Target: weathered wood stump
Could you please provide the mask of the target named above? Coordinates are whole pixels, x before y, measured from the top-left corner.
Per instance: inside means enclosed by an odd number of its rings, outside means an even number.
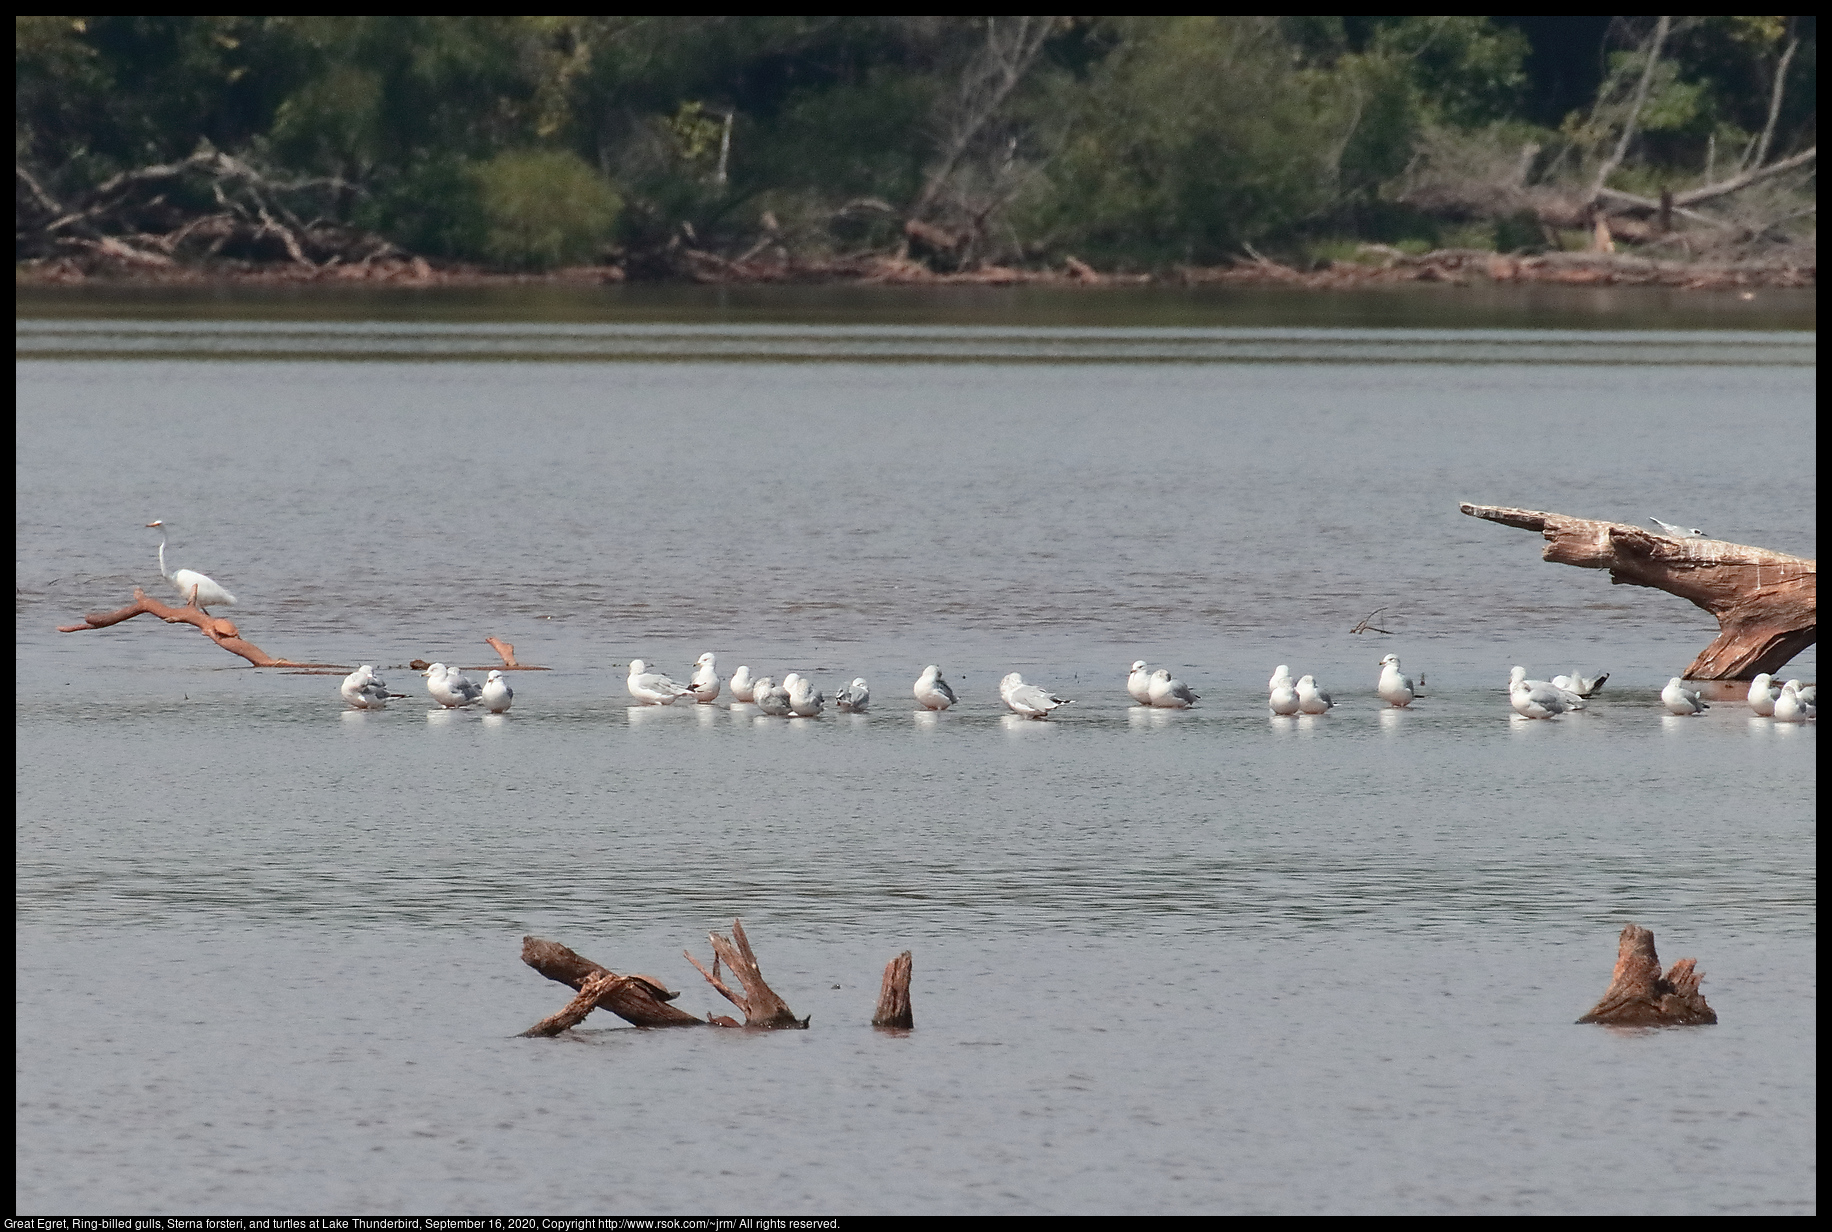
[[[806,1029],[809,1018],[797,1019],[783,1000],[765,982],[740,921],[734,920],[731,939],[716,933],[708,934],[714,953],[713,969],[709,972],[686,950],[684,955],[718,992],[745,1014],[744,1027],[760,1029]],[[719,978],[718,971],[721,961],[739,979],[744,995],[735,994]]]
[[[1662,976],[1652,932],[1629,922],[1621,933],[1617,960],[1611,983],[1600,1002],[1576,1022],[1626,1026],[1696,1025],[1716,1024],[1718,1018],[1698,989],[1703,975],[1695,970],[1695,958],[1680,959]]]
[[[1541,556],[1547,561],[1610,571],[1611,583],[1650,587],[1682,597],[1717,617],[1721,633],[1682,674],[1692,680],[1747,680],[1762,672],[1776,673],[1800,651],[1816,642],[1816,561],[1760,548],[1707,539],[1676,539],[1630,524],[1586,519],[1550,512],[1462,503],[1462,513],[1541,533],[1548,542]]]
[[[577,1025],[594,1009],[603,1009],[640,1027],[707,1026],[706,1021],[666,1003],[678,996],[652,977],[640,975],[620,976],[560,944],[531,936],[523,937],[522,961],[542,975],[577,990],[578,994],[564,1009],[523,1033],[532,1036],[555,1035]]]
[[[180,608],[171,607],[147,596],[142,589],[135,587],[133,603],[115,612],[85,615],[82,623],[58,627],[60,634],[104,628],[143,614],[154,615],[169,624],[186,623],[194,626],[205,636],[224,649],[243,658],[256,667],[332,667],[337,665],[294,662],[273,657],[242,638],[236,625],[230,620],[208,614],[193,603]]]
[[[883,974],[880,996],[872,1022],[873,1027],[908,1029],[913,1028],[913,1016],[910,995],[910,982],[912,971],[912,953],[905,951],[888,963]]]

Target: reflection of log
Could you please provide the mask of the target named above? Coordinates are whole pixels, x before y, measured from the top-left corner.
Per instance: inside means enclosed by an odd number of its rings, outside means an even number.
[[[1716,1024],[1718,1018],[1698,990],[1702,975],[1695,970],[1695,958],[1681,959],[1662,977],[1652,933],[1630,922],[1621,933],[1617,960],[1611,983],[1600,1002],[1576,1022],[1631,1026]]]
[[[718,992],[745,1013],[745,1027],[769,1029],[806,1028],[810,1019],[796,1019],[789,1006],[765,983],[740,921],[734,920],[731,940],[713,932],[708,937],[714,951],[713,971],[709,972],[688,952],[683,953]],[[742,996],[731,991],[717,976],[721,960],[739,980],[744,990]]]
[[[320,664],[301,664],[271,657],[254,645],[242,639],[235,624],[228,619],[212,616],[193,605],[175,609],[148,597],[140,588],[135,588],[133,604],[111,613],[85,615],[83,623],[59,627],[58,632],[73,632],[107,627],[142,614],[152,614],[170,624],[187,623],[196,627],[207,637],[221,647],[259,667],[294,667],[327,666]]]
[[[1661,589],[1690,601],[1719,618],[1720,634],[1682,674],[1694,680],[1746,680],[1761,672],[1776,672],[1802,650],[1816,642],[1816,561],[1759,548],[1706,539],[1672,539],[1631,524],[1584,519],[1556,513],[1466,504],[1460,506],[1463,513],[1524,529],[1540,531],[1548,542],[1541,556],[1547,561],[1609,570],[1612,582]]]
[[[906,950],[887,964],[883,976],[880,996],[872,1023],[874,1027],[913,1028],[913,1017],[910,996],[910,983],[912,968],[912,953]]]
[[[638,975],[620,976],[557,943],[526,935],[523,942],[522,961],[545,977],[573,988],[580,993],[564,1010],[529,1029],[528,1035],[555,1035],[578,1024],[595,1008],[603,1009],[637,1026],[652,1027],[706,1025],[704,1021],[667,1003],[676,996],[652,977]]]

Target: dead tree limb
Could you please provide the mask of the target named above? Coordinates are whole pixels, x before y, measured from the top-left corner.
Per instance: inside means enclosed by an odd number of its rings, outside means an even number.
[[[1776,672],[1798,653],[1816,642],[1816,561],[1756,547],[1706,539],[1673,539],[1630,524],[1579,518],[1556,513],[1462,503],[1465,514],[1541,533],[1547,542],[1541,557],[1550,562],[1608,570],[1613,583],[1660,589],[1690,601],[1718,618],[1721,633],[1682,674],[1693,680],[1746,680],[1761,672]]]
[[[527,1035],[555,1035],[576,1025],[594,1009],[603,1009],[639,1027],[707,1026],[707,1022],[669,1004],[679,994],[669,990],[657,978],[641,975],[620,976],[560,944],[531,936],[524,936],[521,960],[544,977],[569,986],[580,994],[563,1010],[528,1030]]]
[[[1598,169],[1587,200],[1593,202],[1598,200],[1608,178],[1620,164],[1625,156],[1636,129],[1649,92],[1652,80],[1671,26],[1671,16],[1660,16],[1648,44],[1647,60],[1629,106],[1617,144],[1611,154]]]
[[[1718,1018],[1698,989],[1703,975],[1695,970],[1695,958],[1680,959],[1662,976],[1652,932],[1629,922],[1620,935],[1618,957],[1610,985],[1601,1000],[1576,1022],[1628,1026],[1689,1025],[1716,1024]]]
[[[682,952],[688,960],[720,994],[744,1012],[746,1027],[764,1029],[807,1028],[809,1018],[797,1019],[781,997],[765,982],[740,921],[734,920],[731,940],[714,932],[708,935],[715,955],[713,969],[710,973],[687,951]],[[721,961],[736,976],[743,988],[743,995],[732,992],[718,977],[717,971]]]
[[[141,588],[134,588],[134,603],[114,612],[85,615],[82,623],[57,627],[60,634],[104,628],[143,614],[152,614],[169,624],[186,623],[195,626],[205,636],[224,649],[243,658],[256,667],[323,667],[335,665],[296,662],[275,658],[241,637],[237,627],[231,620],[213,616],[193,605],[174,608],[146,596]]]
[[[887,964],[883,975],[880,995],[872,1022],[873,1027],[909,1029],[913,1027],[913,1016],[910,995],[910,982],[912,971],[912,953],[906,950]]]

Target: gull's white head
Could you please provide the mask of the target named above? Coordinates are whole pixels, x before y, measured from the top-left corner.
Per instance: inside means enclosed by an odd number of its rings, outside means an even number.
[[[1298,689],[1314,688],[1315,684],[1314,676],[1308,674],[1299,678],[1295,684]]]
[[[1274,676],[1284,676],[1289,675],[1289,665],[1281,663],[1275,668]]]
[[[854,678],[851,683],[852,687],[863,689],[867,687],[867,681],[863,678]]]
[[[647,671],[647,665],[645,661],[640,659],[633,659],[629,665],[629,676],[635,676],[643,674]]]
[[[1131,665],[1129,671],[1134,672],[1144,671],[1147,667],[1147,663],[1143,660],[1136,660]]]
[[[487,681],[495,681],[503,678],[503,672],[499,670],[493,670],[488,673]]]
[[[716,655],[712,652],[705,652],[695,661],[699,665],[713,665],[716,661]]]
[[[1384,667],[1390,665],[1398,669],[1400,662],[1399,657],[1395,654],[1389,653],[1379,661],[1379,665]]]
[[[449,669],[442,663],[433,663],[421,674],[426,677],[439,676],[446,674]]]
[[[1516,665],[1511,668],[1509,676],[1510,686],[1517,684],[1525,680],[1526,676],[1526,670],[1523,666]]]
[[[1151,673],[1151,678],[1154,682],[1163,681],[1167,682],[1170,678],[1169,669],[1157,669]]]

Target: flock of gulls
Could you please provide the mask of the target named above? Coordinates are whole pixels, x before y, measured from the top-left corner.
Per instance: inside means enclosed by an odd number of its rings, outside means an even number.
[[[701,654],[685,684],[654,670],[642,659],[631,660],[626,685],[629,695],[640,706],[667,706],[681,700],[711,706],[728,686],[733,704],[751,705],[766,716],[813,718],[823,714],[829,699],[804,676],[790,671],[779,683],[771,676],[754,677],[748,665],[739,667],[727,681],[720,677],[714,652]],[[1581,709],[1601,691],[1610,674],[1586,677],[1574,672],[1543,680],[1528,679],[1525,667],[1512,667],[1507,691],[1513,711],[1529,720],[1548,720]],[[432,699],[444,710],[480,706],[495,715],[509,711],[515,694],[500,670],[491,670],[482,685],[440,662],[422,672]],[[1753,680],[1746,699],[1754,712],[1784,722],[1816,721],[1816,687],[1793,679],[1779,685],[1765,672]],[[1201,696],[1164,668],[1154,670],[1141,659],[1130,664],[1126,690],[1139,706],[1179,710],[1193,707]],[[1268,708],[1278,716],[1326,714],[1337,705],[1309,674],[1293,678],[1289,666],[1281,663],[1268,682]],[[1012,672],[999,681],[1000,696],[1007,709],[1024,718],[1041,720],[1073,701]],[[372,664],[364,664],[345,678],[339,689],[347,704],[358,710],[380,709],[405,695],[390,692]],[[1396,654],[1381,658],[1375,693],[1390,707],[1406,709],[1423,694],[1424,678],[1406,675]],[[912,695],[925,711],[946,711],[959,700],[937,665],[930,664],[913,684]],[[1663,706],[1674,715],[1693,716],[1710,707],[1699,695],[1674,676],[1659,695]],[[860,676],[835,691],[834,706],[840,713],[867,713],[872,699],[867,681]]]
[[[1508,690],[1512,709],[1526,719],[1547,720],[1581,709],[1600,691],[1609,673],[1589,679],[1573,672],[1547,681],[1528,679],[1524,666],[1511,668]],[[754,705],[763,715],[812,718],[822,714],[829,699],[800,674],[753,678],[749,666],[740,666],[728,681],[733,702]],[[638,704],[665,706],[690,696],[698,704],[714,704],[723,689],[713,652],[702,653],[684,686],[638,659],[629,663],[628,692]],[[481,685],[440,662],[423,671],[431,697],[445,710],[477,706],[499,715],[511,709],[514,693],[500,671],[491,671]],[[1754,678],[1746,698],[1754,713],[1785,722],[1816,721],[1816,687],[1792,679],[1778,686],[1767,672]],[[1279,716],[1327,714],[1336,704],[1311,674],[1294,678],[1283,663],[1268,681],[1270,711]],[[1166,669],[1151,670],[1143,659],[1130,666],[1126,690],[1141,707],[1187,710],[1201,697]],[[189,602],[199,607],[236,604],[234,596],[208,576],[193,570],[166,567],[166,523],[156,520],[146,527],[162,531],[157,558],[162,575]],[[1015,715],[1041,720],[1071,701],[1012,672],[999,681],[1001,700]],[[344,679],[339,691],[350,706],[362,710],[385,708],[387,701],[406,695],[390,693],[371,664],[364,664]],[[1423,693],[1424,679],[1404,675],[1397,654],[1382,657],[1375,692],[1391,707],[1406,708]],[[930,664],[913,685],[914,698],[927,711],[945,711],[959,700],[936,665]],[[1677,675],[1663,688],[1659,699],[1671,714],[1691,717],[1709,708],[1708,704]],[[858,677],[836,691],[833,703],[841,713],[866,713],[871,700],[866,679]],[[1707,538],[1706,532],[1649,518],[1666,535],[1677,538]]]

